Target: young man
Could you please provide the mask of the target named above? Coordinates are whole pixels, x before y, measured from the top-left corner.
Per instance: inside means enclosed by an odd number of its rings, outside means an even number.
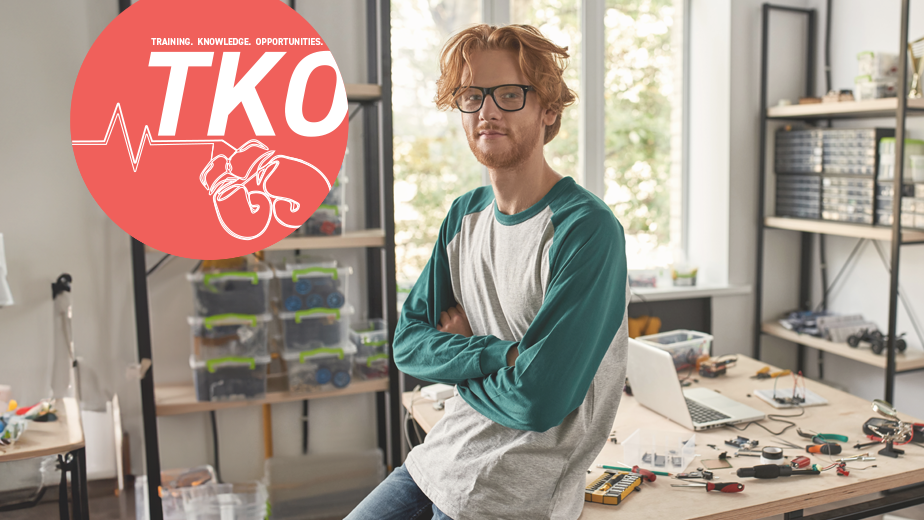
[[[456,199],[444,221],[431,258],[405,304],[394,339],[393,355],[399,369],[420,379],[456,385],[459,395],[446,401],[445,415],[399,467],[348,516],[349,520],[429,518],[429,509],[437,519],[575,519],[581,514],[587,469],[603,446],[612,427],[624,383],[627,352],[627,274],[623,228],[603,201],[554,171],[543,158],[543,146],[557,135],[563,110],[575,100],[561,77],[568,54],[531,27],[478,25],[453,36],[443,49],[436,102],[440,108],[458,108],[471,150],[490,173],[492,186],[478,188]]]

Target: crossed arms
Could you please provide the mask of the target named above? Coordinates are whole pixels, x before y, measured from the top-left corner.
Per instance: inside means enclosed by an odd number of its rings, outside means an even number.
[[[457,305],[453,292],[446,247],[450,239],[444,222],[432,256],[404,305],[395,335],[393,353],[396,364],[401,371],[424,380],[456,385],[460,396],[471,406],[490,419],[506,427],[523,430],[544,431],[558,425],[582,403],[599,366],[621,324],[625,309],[626,262],[624,237],[621,225],[613,219],[585,219],[550,247],[550,267],[549,282],[542,306],[520,341],[508,341],[489,335],[472,335],[464,309]]]

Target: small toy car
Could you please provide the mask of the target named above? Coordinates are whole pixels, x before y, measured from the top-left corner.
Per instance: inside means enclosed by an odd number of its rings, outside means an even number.
[[[858,348],[860,342],[863,341],[870,343],[872,351],[877,355],[881,354],[887,348],[887,336],[878,330],[874,329],[864,329],[847,337],[847,344],[851,347]],[[904,352],[907,347],[906,341],[903,339],[904,333],[895,338],[895,347],[898,352]]]

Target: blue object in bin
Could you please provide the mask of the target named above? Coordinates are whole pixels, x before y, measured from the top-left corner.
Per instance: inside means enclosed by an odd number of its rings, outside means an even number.
[[[337,388],[343,388],[349,385],[351,378],[349,373],[345,371],[338,371],[333,378],[333,385]]]
[[[301,299],[297,296],[291,296],[285,299],[285,308],[289,311],[296,311],[301,309],[302,303]]]
[[[324,299],[320,294],[314,293],[309,295],[306,299],[306,308],[310,309],[322,307],[324,306]]]
[[[301,295],[305,295],[311,292],[312,288],[312,283],[308,280],[301,280],[296,283],[294,288],[295,292]]]
[[[315,375],[317,383],[320,385],[324,385],[331,381],[332,377],[332,374],[329,368],[324,367],[320,367],[317,371]]]
[[[339,308],[343,306],[345,302],[344,296],[339,292],[334,292],[330,293],[327,297],[327,308]]]

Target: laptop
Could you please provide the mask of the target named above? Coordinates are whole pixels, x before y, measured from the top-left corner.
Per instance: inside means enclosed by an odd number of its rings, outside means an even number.
[[[627,373],[635,399],[646,407],[689,429],[697,431],[712,429],[728,425],[760,420],[765,418],[765,414],[751,407],[724,396],[712,390],[702,387],[683,389],[677,375],[672,357],[667,351],[630,338]]]

